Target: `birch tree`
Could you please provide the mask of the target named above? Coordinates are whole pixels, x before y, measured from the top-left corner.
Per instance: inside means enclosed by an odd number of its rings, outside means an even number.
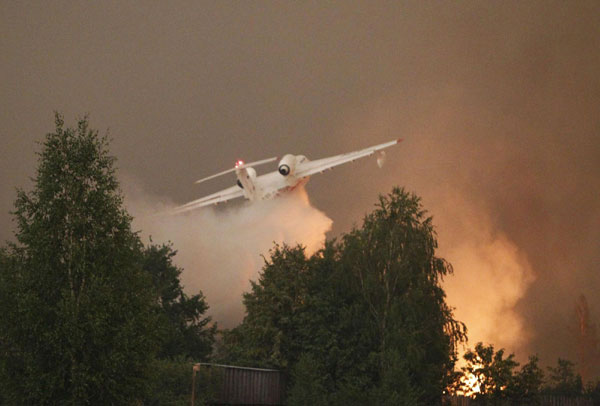
[[[122,404],[136,402],[145,390],[148,360],[152,359],[156,346],[157,309],[149,277],[141,268],[141,244],[137,235],[131,231],[131,219],[123,207],[123,201],[115,175],[114,158],[108,154],[108,139],[89,127],[87,118],[81,119],[75,128],[65,128],[63,117],[56,113],[54,132],[47,134],[43,142],[32,190],[28,192],[19,190],[14,213],[17,243],[10,245],[7,255],[12,261],[3,261],[2,281],[12,289],[0,289],[0,310],[2,389],[9,404]]]

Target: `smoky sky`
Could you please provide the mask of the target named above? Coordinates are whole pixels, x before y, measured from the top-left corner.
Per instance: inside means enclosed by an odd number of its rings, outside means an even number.
[[[559,356],[577,359],[574,303],[581,293],[587,297],[594,322],[600,322],[600,28],[600,5],[597,1],[333,2],[91,2],[59,1],[48,3],[0,2],[0,133],[3,139],[0,154],[0,238],[12,239],[11,211],[17,187],[30,188],[40,139],[53,128],[53,111],[60,111],[73,126],[76,118],[89,113],[92,126],[112,136],[111,152],[118,158],[119,173],[131,177],[149,193],[183,203],[232,184],[227,178],[196,186],[194,180],[228,168],[236,159],[256,160],[287,153],[302,154],[314,159],[350,151],[401,137],[405,142],[389,150],[386,166],[380,171],[372,161],[360,161],[312,178],[306,188],[312,204],[333,220],[330,238],[348,230],[373,208],[378,196],[398,184],[418,194],[438,225],[440,252],[456,263],[457,301],[478,308],[477,284],[468,284],[487,271],[476,264],[501,261],[509,251],[520,278],[500,282],[517,287],[508,306],[518,320],[523,340],[503,341],[522,357],[535,352],[549,362]],[[464,261],[470,240],[474,247],[482,234],[490,241],[485,260]],[[470,320],[501,324],[502,313],[480,313]]]

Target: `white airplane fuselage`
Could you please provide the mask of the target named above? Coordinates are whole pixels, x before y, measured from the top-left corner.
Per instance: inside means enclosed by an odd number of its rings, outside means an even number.
[[[262,200],[267,200],[275,197],[281,193],[289,191],[304,185],[309,181],[310,177],[308,176],[300,178],[290,175],[284,177],[278,172],[272,172],[257,176],[253,167],[244,167],[235,171],[237,179],[237,185],[242,188],[245,198],[251,201]]]

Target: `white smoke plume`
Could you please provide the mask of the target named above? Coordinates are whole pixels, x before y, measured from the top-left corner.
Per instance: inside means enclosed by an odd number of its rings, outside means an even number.
[[[150,237],[154,243],[172,242],[177,254],[174,259],[177,266],[183,268],[181,279],[187,293],[194,294],[201,290],[205,295],[210,308],[209,313],[220,326],[229,328],[238,324],[244,316],[242,294],[250,289],[250,280],[256,280],[264,262],[262,255],[266,256],[275,243],[300,244],[306,247],[307,254],[311,254],[323,246],[325,234],[331,228],[332,220],[310,204],[306,191],[302,188],[273,200],[227,206],[220,210],[208,207],[177,215],[163,214],[177,206],[168,199],[158,197],[145,192],[133,182],[129,180],[123,184],[126,208],[134,218],[133,228],[140,231],[145,243]]]
[[[303,244],[309,255],[319,249],[332,225],[332,220],[310,204],[306,191],[301,189],[273,200],[253,203],[231,204],[219,209],[208,207],[178,215],[160,214],[169,212],[177,205],[168,199],[149,194],[127,178],[124,184],[126,207],[134,217],[134,229],[139,230],[145,242],[151,237],[154,243],[172,242],[178,252],[174,263],[183,268],[182,281],[188,294],[193,294],[200,290],[206,295],[212,317],[223,327],[233,327],[243,319],[242,293],[250,289],[250,280],[256,280],[263,263],[262,255],[267,255],[274,243]],[[516,307],[533,281],[533,272],[526,256],[508,237],[494,226],[488,209],[458,193],[453,193],[447,188],[434,188],[428,191],[430,210],[433,215],[440,246],[438,256],[445,257],[453,266],[455,273],[444,280],[449,304],[455,308],[455,318],[466,323],[469,330],[470,347],[480,340],[511,351],[518,349],[528,341],[529,334]]]

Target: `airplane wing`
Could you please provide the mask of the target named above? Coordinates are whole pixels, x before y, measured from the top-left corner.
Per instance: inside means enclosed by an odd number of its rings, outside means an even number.
[[[396,140],[374,146],[358,151],[343,154],[335,156],[302,163],[296,169],[294,176],[298,178],[303,178],[317,173],[321,173],[326,170],[342,164],[350,162],[373,154],[378,151],[397,144],[403,140],[401,138]]]
[[[190,202],[176,208],[172,212],[172,214],[177,214],[185,212],[196,209],[202,207],[223,202],[243,196],[243,190],[239,186],[235,185],[221,191]]]

